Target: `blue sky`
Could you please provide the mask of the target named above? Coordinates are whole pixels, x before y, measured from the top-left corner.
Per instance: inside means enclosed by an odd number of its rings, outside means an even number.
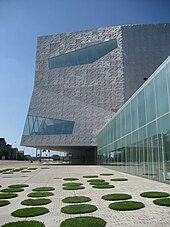
[[[170,22],[170,0],[0,0],[0,137],[4,137],[8,143],[12,144],[20,149],[24,149],[20,145],[21,137],[30,100],[34,82],[34,74],[36,47],[36,40],[38,36],[90,29],[101,27],[105,27],[117,25],[134,24],[163,23]],[[34,149],[25,148],[26,153],[33,153]]]

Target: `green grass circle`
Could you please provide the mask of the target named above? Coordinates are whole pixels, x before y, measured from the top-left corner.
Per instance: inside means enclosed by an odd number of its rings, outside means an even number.
[[[11,213],[12,216],[17,217],[32,217],[42,215],[48,213],[49,211],[47,208],[43,207],[30,207],[32,208],[27,208],[19,209]]]
[[[63,186],[77,186],[84,185],[82,183],[64,183]]]
[[[114,188],[114,186],[112,185],[107,184],[107,185],[102,184],[100,185],[93,185],[93,188],[100,189],[105,189]]]
[[[78,190],[85,189],[85,187],[80,185],[81,186],[65,186],[64,185],[63,190]]]
[[[77,214],[88,213],[93,212],[97,210],[97,207],[93,205],[89,204],[79,204],[77,205],[69,205],[61,208],[61,212],[63,213],[70,214]]]
[[[163,198],[161,199],[157,199],[153,201],[154,204],[162,206],[168,206],[169,208],[170,204],[170,198]]]
[[[128,179],[126,178],[115,178],[111,179],[111,181],[128,181]]]
[[[105,180],[103,179],[91,179],[86,182],[105,182]]]
[[[21,192],[25,190],[21,188],[5,188],[7,189],[2,189],[1,192],[5,192],[10,193]]]
[[[7,223],[0,227],[45,227],[45,226],[42,222],[36,221],[16,221],[18,222],[13,222]]]
[[[64,220],[60,225],[60,227],[104,227],[106,226],[106,222],[102,219],[97,217],[92,217],[84,216],[82,217],[77,217]]]
[[[63,180],[67,181],[71,181],[80,180],[77,178],[63,178]]]
[[[99,182],[101,181],[97,182],[98,181],[94,182],[90,182],[90,185],[108,185],[110,183],[106,182]]]
[[[31,206],[45,205],[50,203],[53,202],[49,199],[48,199],[42,198],[44,199],[28,199],[21,202],[22,205]]]
[[[0,193],[0,199],[9,199],[14,198],[18,196],[18,194],[10,193]]]
[[[27,184],[17,184],[13,185],[10,185],[7,187],[12,188],[18,188],[29,187],[29,185]]]
[[[67,203],[80,203],[92,201],[91,200],[89,197],[81,196],[73,196],[71,197],[67,197],[62,200],[62,202]]]
[[[115,174],[106,173],[103,173],[99,175],[102,176],[111,176]]]
[[[55,195],[51,192],[34,192],[30,193],[26,196],[31,197],[46,197]]]
[[[35,188],[31,191],[52,191],[56,189],[52,187],[38,187],[36,188]]]
[[[109,206],[110,209],[114,210],[123,211],[127,211],[140,209],[145,207],[145,206],[142,202],[132,201],[122,201],[124,202],[119,202],[111,203]]]
[[[0,207],[5,206],[11,203],[9,202],[11,201],[6,200],[0,200]]]
[[[152,191],[148,191],[150,192],[144,192],[140,194],[140,196],[150,198],[156,198],[167,197],[170,195],[168,193],[164,192]]]
[[[125,200],[133,198],[131,197],[133,196],[126,194],[121,194],[123,193],[119,194],[109,194],[102,196],[102,199],[110,201]]]
[[[83,178],[97,178],[99,176],[95,175],[86,175],[88,176],[83,176]]]

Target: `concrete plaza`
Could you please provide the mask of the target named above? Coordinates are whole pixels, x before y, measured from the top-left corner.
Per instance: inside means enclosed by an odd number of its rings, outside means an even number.
[[[170,207],[166,207],[158,206],[153,204],[153,199],[140,197],[140,193],[147,191],[164,191],[170,193],[170,185],[138,177],[108,169],[100,166],[82,166],[60,165],[52,165],[35,163],[8,161],[0,161],[0,168],[1,170],[6,168],[37,167],[37,169],[30,172],[20,173],[22,172],[16,172],[13,174],[0,174],[0,185],[2,185],[2,189],[7,187],[12,184],[18,184],[25,183],[30,186],[23,191],[18,193],[19,196],[10,200],[11,204],[0,208],[0,225],[2,225],[9,222],[21,220],[37,220],[43,222],[46,227],[59,227],[61,222],[66,219],[69,218],[81,216],[90,216],[101,217],[107,222],[106,227],[125,227],[170,227]],[[52,201],[50,204],[43,206],[49,209],[50,212],[44,215],[30,218],[20,218],[12,217],[11,214],[15,210],[26,207],[20,204],[23,200],[28,199],[27,194],[31,192],[33,188],[40,187],[42,186],[50,186],[55,187],[54,196],[49,197]],[[97,206],[98,210],[92,213],[77,215],[70,215],[61,213],[60,209],[68,204],[62,202],[62,199],[69,196],[87,196],[91,198],[89,203]],[[134,211],[114,211],[108,208],[108,205],[113,202],[101,199],[101,196],[113,193],[126,193],[132,195],[132,199],[131,200],[143,202],[145,204],[145,208]],[[95,189],[87,182],[88,178],[83,178],[84,175],[98,175],[103,173],[111,173],[115,175],[111,176],[100,176],[100,179],[104,179],[116,187],[115,188],[107,189]],[[62,184],[67,182],[62,179],[67,177],[74,177],[79,178],[79,182],[83,183],[86,189],[80,190],[62,190]],[[109,180],[112,178],[116,178],[118,177],[128,178],[128,181],[119,181],[115,182]],[[42,169],[42,167],[47,167],[50,169]]]

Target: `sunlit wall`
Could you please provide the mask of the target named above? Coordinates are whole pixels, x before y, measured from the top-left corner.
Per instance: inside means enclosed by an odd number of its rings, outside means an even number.
[[[121,108],[114,116],[112,120],[105,126],[101,130],[97,137],[98,151],[98,164],[111,166],[115,169],[137,175],[161,181],[170,182],[170,56],[163,63],[149,78]]]

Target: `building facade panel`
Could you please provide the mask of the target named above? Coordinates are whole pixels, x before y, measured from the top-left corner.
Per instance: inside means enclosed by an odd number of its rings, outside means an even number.
[[[109,165],[118,170],[153,179],[166,182],[170,182],[170,101],[169,97],[170,89],[169,85],[170,75],[170,56],[135,93],[122,107],[115,115],[111,121],[102,129],[98,135],[98,164]]]

